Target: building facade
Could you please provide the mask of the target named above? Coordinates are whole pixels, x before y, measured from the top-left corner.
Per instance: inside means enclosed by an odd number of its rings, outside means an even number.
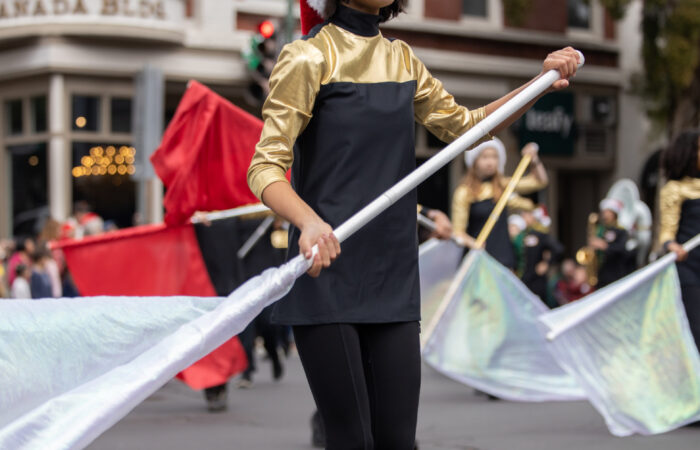
[[[242,56],[259,21],[276,17],[281,23],[287,11],[287,0],[0,0],[0,102],[3,120],[0,129],[0,173],[3,179],[0,200],[0,237],[24,232],[34,216],[47,213],[61,221],[70,215],[73,202],[86,199],[104,218],[128,227],[137,208],[139,171],[153,149],[136,148],[131,117],[136,87],[135,78],[147,64],[160,69],[164,82],[163,116],[167,125],[190,78],[199,80],[243,108],[256,112],[246,99],[250,77]],[[630,71],[635,70],[634,59],[623,55],[624,30],[634,34],[634,27],[614,23],[597,1],[571,0],[556,2],[532,0],[530,10],[513,19],[500,0],[411,0],[408,13],[382,26],[384,35],[405,40],[459,102],[472,108],[483,105],[519,86],[539,72],[546,53],[570,44],[586,54],[586,68],[579,73],[569,91],[546,98],[517,126],[500,134],[508,148],[508,171],[519,161],[518,150],[527,139],[539,140],[552,183],[538,199],[549,207],[557,234],[571,249],[583,244],[587,216],[618,176],[638,177],[645,153],[643,116],[627,91]],[[422,203],[448,210],[451,194],[465,170],[458,159],[419,188]],[[443,144],[423,129],[418,127],[416,156],[419,163],[440,149]],[[149,222],[162,218],[161,187],[150,179],[146,212]]]

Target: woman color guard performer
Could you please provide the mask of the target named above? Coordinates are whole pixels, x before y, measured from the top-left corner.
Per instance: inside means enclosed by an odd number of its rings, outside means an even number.
[[[595,228],[595,235],[588,238],[588,243],[596,252],[598,264],[597,283],[595,288],[602,288],[624,277],[634,270],[631,266],[631,260],[634,256],[633,252],[627,249],[627,243],[629,239],[629,232],[618,224],[618,217],[623,208],[622,201],[615,199],[607,198],[600,201],[600,215],[598,223]]]
[[[506,150],[500,139],[494,138],[465,153],[467,172],[462,181],[453,194],[451,215],[455,233],[471,246],[484,225],[508,183],[509,179],[503,175],[506,159]],[[507,215],[502,213],[486,241],[486,251],[507,268],[515,270],[517,265],[515,252],[509,236]],[[524,194],[535,192],[545,188],[548,182],[547,174],[537,155],[538,147],[534,144],[528,144],[522,150],[523,155],[528,154],[532,155],[533,173],[523,177],[518,183],[515,190],[517,193]],[[532,209],[535,205],[528,199],[514,196],[508,201],[509,208],[522,209]]]
[[[445,141],[452,141],[516,94],[520,89],[484,107],[471,111],[457,104],[403,41],[383,38],[378,24],[398,15],[406,7],[406,0],[307,0],[328,20],[313,27],[303,38],[284,46],[270,79],[270,93],[263,107],[264,127],[247,175],[252,190],[264,203],[291,223],[289,257],[299,252],[310,258],[312,245],[320,246],[308,276],[298,280],[289,295],[276,304],[272,319],[292,326],[298,351],[327,433],[327,448],[376,448],[409,449],[414,447],[420,379],[419,319],[420,313],[415,191],[403,198],[348,240],[342,252],[332,230],[415,168],[414,121],[418,121]],[[571,47],[548,55],[542,70],[558,69],[563,77],[552,88],[565,88],[576,70],[578,55]],[[303,0],[302,19],[306,25],[317,16]],[[504,128],[524,112],[524,108],[499,127]],[[292,167],[292,184],[288,183],[284,173]]]
[[[673,251],[678,255],[677,266],[684,306],[697,347],[700,349],[700,248],[696,248],[689,253],[683,249],[682,244],[696,235],[700,233],[700,131],[687,131],[680,134],[662,156],[662,166],[668,181],[660,191],[660,224],[659,241],[667,251]]]

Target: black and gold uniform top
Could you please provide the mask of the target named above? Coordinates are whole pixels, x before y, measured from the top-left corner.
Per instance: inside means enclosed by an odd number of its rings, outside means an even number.
[[[516,256],[517,266],[516,273],[527,287],[544,301],[547,299],[547,274],[538,274],[536,268],[539,263],[545,262],[550,266],[557,264],[561,258],[564,252],[564,246],[548,233],[541,232],[532,227],[525,229],[513,240],[513,245]]]
[[[681,180],[671,180],[664,185],[660,192],[660,210],[661,214],[659,240],[662,245],[666,244],[672,240],[682,244],[700,233],[700,178],[692,177],[687,177]],[[695,248],[685,261],[676,263],[681,284],[691,286],[700,286],[700,248]]]
[[[316,27],[306,36],[285,46],[270,77],[270,94],[263,107],[264,128],[248,173],[249,186],[259,198],[270,183],[286,182],[285,173],[291,166],[293,188],[328,224],[335,228],[415,168],[414,127],[417,120],[444,141],[452,141],[484,117],[484,108],[472,111],[458,105],[416,57],[405,42],[383,38],[378,28],[379,18],[341,5],[328,21]],[[342,244],[342,255],[317,278],[303,277],[297,281],[289,295],[276,304],[272,317],[276,322],[293,325],[332,323],[377,323],[419,320],[420,314],[416,217],[416,194],[414,190]],[[298,255],[299,230],[291,227],[289,237],[289,257]]]
[[[598,281],[597,288],[601,288],[610,284],[622,278],[635,270],[633,263],[634,259],[634,252],[627,249],[627,243],[629,239],[629,233],[617,223],[606,225],[599,223],[596,227],[595,236],[604,240],[608,245],[605,250],[596,250],[596,253],[599,266],[597,275]]]
[[[467,185],[461,183],[456,189],[452,197],[451,216],[453,229],[465,232],[472,237],[476,238],[488,219],[498,200],[494,198],[493,181],[482,181],[480,193],[472,193]],[[504,266],[515,271],[517,264],[515,252],[508,233],[507,214],[505,210],[499,217],[487,239],[485,245],[486,251]],[[516,186],[515,191],[520,194],[528,194],[536,192],[545,188],[548,184],[539,181],[532,173],[521,178]],[[532,210],[535,205],[531,200],[514,194],[508,200],[507,207],[512,209]],[[501,177],[502,189],[504,190],[510,180],[510,177]]]

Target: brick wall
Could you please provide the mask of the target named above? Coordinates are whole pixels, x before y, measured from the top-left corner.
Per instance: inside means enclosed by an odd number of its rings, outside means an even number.
[[[424,7],[424,14],[426,18],[459,21],[462,15],[462,0],[425,0]]]
[[[504,23],[506,27],[548,32],[564,34],[567,30],[568,22],[567,1],[533,0],[531,11],[524,19],[523,23],[517,26],[511,23],[504,17]]]

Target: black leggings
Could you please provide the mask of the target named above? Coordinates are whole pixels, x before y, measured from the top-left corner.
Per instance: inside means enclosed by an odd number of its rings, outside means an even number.
[[[421,366],[418,321],[381,324],[337,324],[302,326],[293,327],[296,344],[313,396],[325,426],[327,449],[377,449],[410,450],[414,449],[420,386]]]

